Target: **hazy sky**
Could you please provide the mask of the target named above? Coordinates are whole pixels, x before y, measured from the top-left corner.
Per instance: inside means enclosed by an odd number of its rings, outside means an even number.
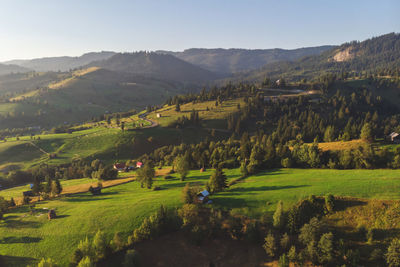
[[[184,49],[195,47],[213,48],[217,47],[230,48],[293,48],[331,44],[339,44],[353,40],[361,40],[391,32],[400,32],[400,1],[394,0],[365,1],[357,0],[310,0],[286,1],[248,0],[244,1],[228,0],[150,0],[144,1],[96,0],[0,0],[0,61],[19,58],[31,58],[49,56],[71,55],[75,56],[90,51],[112,50],[120,51],[155,50],[161,49],[180,51]]]

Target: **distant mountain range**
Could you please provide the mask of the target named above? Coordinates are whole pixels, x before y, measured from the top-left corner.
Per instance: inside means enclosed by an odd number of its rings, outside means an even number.
[[[137,74],[160,79],[184,82],[202,82],[214,80],[222,77],[222,76],[182,60],[174,56],[165,54],[141,52],[134,53],[118,53],[105,60],[92,62],[85,67],[92,67],[94,66],[118,72],[125,72]]]
[[[3,75],[13,73],[22,73],[31,71],[31,70],[24,67],[19,66],[14,64],[1,64],[0,62],[0,75]]]
[[[84,54],[78,57],[70,57],[66,56],[58,57],[52,57],[40,58],[29,60],[12,60],[3,63],[5,64],[12,64],[16,65],[32,70],[40,72],[55,71],[68,71],[88,64],[94,61],[103,60],[109,58],[115,54],[115,52],[109,52],[104,51],[100,52],[93,52]]]
[[[205,49],[197,48],[189,49],[179,52],[165,51],[161,50],[154,53],[139,52],[133,53],[97,52],[88,53],[78,57],[70,57],[66,56],[58,57],[50,57],[27,60],[12,60],[3,62],[4,66],[0,65],[0,75],[16,72],[24,72],[35,71],[40,72],[59,71],[64,72],[74,69],[89,66],[97,66],[111,70],[147,75],[170,80],[187,81],[193,82],[206,81],[228,76],[233,73],[257,69],[269,63],[281,61],[292,61],[310,55],[318,55],[336,46],[320,46],[289,50],[279,49],[259,49],[255,50],[239,49]]]
[[[324,52],[335,48],[335,46],[325,45],[327,46],[323,46],[302,48],[290,50],[280,49],[257,49],[253,50],[245,49],[206,49],[198,48],[188,49],[181,52],[164,51],[162,50],[155,52],[162,54],[170,54],[185,61],[217,73],[228,74],[256,69],[257,69],[269,63],[281,61],[293,61],[301,58],[305,56],[318,55]]]

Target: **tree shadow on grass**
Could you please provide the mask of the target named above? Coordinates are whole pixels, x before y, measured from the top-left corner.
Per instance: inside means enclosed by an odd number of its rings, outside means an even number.
[[[42,238],[38,237],[34,237],[25,236],[21,237],[5,237],[1,239],[0,240],[0,244],[7,244],[24,243],[36,243],[42,240]]]
[[[237,208],[248,207],[248,203],[244,200],[239,198],[227,197],[223,196],[225,197],[211,198],[214,204],[219,205],[225,207],[233,207]]]
[[[199,181],[195,181],[185,180],[185,181],[178,183],[172,183],[170,184],[166,183],[161,185],[160,187],[162,187],[164,189],[181,188],[183,188],[188,182],[190,185],[191,186],[198,186],[202,187],[204,185],[203,183]]]
[[[352,199],[341,199],[335,198],[335,211],[342,211],[348,208],[356,206],[363,206],[367,205],[367,202],[362,200]]]
[[[23,228],[39,228],[41,225],[41,223],[33,221],[14,220],[12,219],[8,220],[8,218],[3,225],[4,226],[8,228],[22,229]]]
[[[37,263],[37,260],[33,258],[27,257],[23,257],[2,255],[0,262],[0,266],[28,266],[28,265]]]
[[[97,201],[110,199],[112,198],[106,197],[102,197],[102,194],[100,195],[87,196],[71,197],[63,199],[63,201],[70,202],[84,202]]]
[[[251,187],[236,187],[231,189],[225,192],[227,193],[224,194],[228,195],[231,193],[240,193],[249,192],[266,191],[279,190],[290,189],[306,187],[308,187],[311,185],[302,185],[294,186],[289,185],[285,186],[269,186]]]

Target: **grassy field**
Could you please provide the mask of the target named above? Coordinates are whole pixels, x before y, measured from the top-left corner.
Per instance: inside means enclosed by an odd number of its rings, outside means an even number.
[[[181,195],[182,187],[188,182],[204,185],[213,171],[209,170],[203,173],[196,171],[191,171],[186,182],[181,182],[177,177],[167,181],[159,177],[155,182],[154,186],[160,186],[162,190],[156,191],[142,189],[138,183],[133,182],[104,189],[101,196],[92,196],[87,193],[83,193],[50,201],[37,203],[35,215],[30,215],[27,208],[19,208],[6,215],[4,220],[0,224],[0,254],[7,255],[10,263],[17,266],[23,266],[43,257],[50,257],[65,265],[68,261],[74,249],[79,241],[87,236],[91,237],[99,229],[104,230],[110,240],[115,232],[122,232],[125,237],[131,233],[133,229],[139,225],[144,218],[153,212],[162,204],[168,207],[176,207],[181,205]],[[278,169],[251,176],[232,186],[224,192],[211,196],[215,206],[228,209],[233,209],[233,212],[251,216],[259,216],[265,213],[272,213],[278,200],[283,200],[286,208],[300,199],[312,194],[319,195],[330,194],[363,198],[400,199],[400,170],[362,170]],[[49,208],[56,209],[59,218],[48,222],[45,212]],[[239,169],[225,171],[229,180],[239,178]]]
[[[236,99],[232,100],[228,100],[217,106],[215,106],[215,101],[209,101],[198,103],[188,103],[180,105],[181,112],[175,111],[175,105],[171,106],[165,106],[149,114],[147,117],[158,122],[162,126],[167,126],[174,121],[180,117],[185,116],[189,117],[191,112],[194,110],[199,112],[199,116],[203,121],[206,127],[226,127],[224,120],[230,114],[237,111],[237,106],[239,103],[242,107],[245,104],[243,99]],[[157,119],[157,113],[160,113],[162,117]],[[209,109],[207,112],[207,108]]]

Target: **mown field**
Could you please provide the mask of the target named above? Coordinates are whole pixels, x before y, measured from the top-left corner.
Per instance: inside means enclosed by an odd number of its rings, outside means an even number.
[[[217,106],[215,106],[215,101],[207,101],[199,103],[188,103],[180,105],[181,112],[177,112],[175,109],[175,105],[169,106],[165,106],[149,114],[147,117],[158,122],[162,126],[167,126],[176,120],[180,117],[184,116],[189,117],[191,112],[194,110],[198,112],[200,118],[203,122],[204,126],[212,128],[219,128],[226,129],[226,122],[223,121],[229,116],[228,115],[238,110],[236,105],[240,104],[242,107],[245,104],[243,99],[234,99],[225,101]],[[163,117],[157,118],[158,112]]]
[[[126,237],[141,223],[144,218],[152,213],[162,204],[168,207],[176,207],[181,205],[181,191],[187,181],[202,186],[208,179],[213,170],[209,170],[205,172],[191,171],[186,182],[182,182],[176,177],[170,180],[165,180],[161,177],[157,178],[154,185],[162,187],[160,191],[155,191],[141,188],[137,181],[104,189],[101,196],[92,196],[88,193],[82,193],[50,201],[41,202],[36,205],[34,214],[30,215],[27,207],[18,208],[7,214],[0,224],[0,254],[5,255],[12,266],[24,266],[28,263],[34,262],[43,257],[50,257],[56,260],[61,264],[66,265],[72,253],[79,241],[87,236],[92,237],[98,229],[104,230],[110,240],[115,232],[121,232]],[[214,206],[233,210],[233,212],[253,217],[258,217],[265,213],[272,213],[275,209],[277,201],[282,200],[286,208],[303,198],[312,194],[317,195],[333,194],[340,196],[349,196],[363,198],[392,199],[400,199],[400,170],[340,170],[318,169],[278,169],[251,176],[233,185],[225,191],[212,196]],[[59,218],[48,221],[45,213],[47,209],[56,209]],[[238,169],[224,171],[230,180],[238,178],[240,174]]]

